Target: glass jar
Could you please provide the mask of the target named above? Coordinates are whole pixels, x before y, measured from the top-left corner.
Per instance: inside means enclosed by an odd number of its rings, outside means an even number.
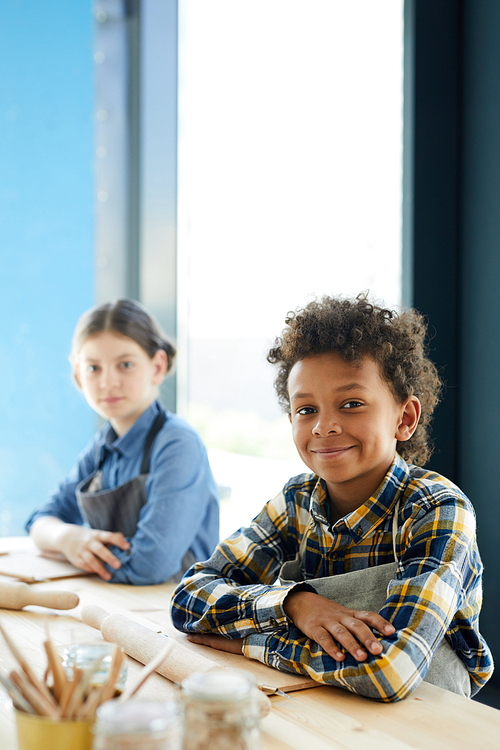
[[[100,642],[98,643],[74,643],[65,647],[63,654],[63,666],[69,679],[73,679],[73,668],[76,667],[87,673],[93,671],[89,686],[89,690],[93,687],[102,685],[108,677],[113,651],[115,647],[113,643]],[[121,671],[117,678],[116,687],[117,694],[123,692],[127,674],[126,659]]]
[[[93,750],[180,750],[180,735],[179,706],[174,702],[151,702],[134,700],[128,702],[120,703],[116,701],[108,701],[97,709],[96,722],[92,729],[94,736]]]
[[[261,746],[259,720],[260,716],[258,690],[252,675],[243,671],[224,669],[214,669],[207,672],[195,672],[183,681],[181,687],[181,699],[184,717],[184,729],[182,750],[259,750]]]

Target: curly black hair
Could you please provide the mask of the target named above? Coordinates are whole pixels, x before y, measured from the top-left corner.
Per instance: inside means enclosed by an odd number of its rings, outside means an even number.
[[[307,357],[337,351],[348,363],[361,364],[363,357],[370,357],[379,364],[382,376],[389,385],[397,401],[401,403],[414,394],[421,402],[421,417],[416,430],[408,441],[398,441],[397,450],[405,460],[423,466],[430,458],[432,447],[429,437],[430,420],[441,393],[442,384],[435,366],[428,357],[425,343],[427,327],[423,318],[417,311],[411,309],[398,313],[370,302],[366,293],[361,293],[354,299],[324,296],[289,314],[285,321],[287,326],[268,353],[267,360],[279,367],[275,385],[280,404],[286,413],[290,413],[288,382],[290,372],[295,363]]]

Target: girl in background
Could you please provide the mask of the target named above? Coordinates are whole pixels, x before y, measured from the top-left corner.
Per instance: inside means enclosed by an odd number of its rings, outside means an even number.
[[[195,430],[179,417],[166,411],[158,401],[159,386],[173,365],[176,349],[163,333],[154,319],[142,305],[129,299],[94,307],[80,318],[75,331],[70,359],[75,380],[92,409],[107,421],[80,456],[74,468],[45,503],[30,516],[25,528],[42,550],[61,552],[75,567],[97,574],[106,581],[142,585],[159,583],[169,579],[179,580],[193,562],[209,558],[218,540],[219,514],[217,494],[205,447]]]

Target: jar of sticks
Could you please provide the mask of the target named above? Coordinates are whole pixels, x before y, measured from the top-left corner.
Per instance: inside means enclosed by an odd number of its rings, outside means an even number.
[[[75,671],[79,670],[85,674],[90,676],[88,692],[94,687],[101,686],[105,683],[109,675],[113,654],[115,648],[114,644],[106,642],[97,642],[93,643],[75,643],[65,646],[63,654],[63,665],[68,679],[74,679]],[[124,691],[127,672],[126,661],[124,660],[116,679],[114,696],[118,695]]]
[[[252,675],[243,671],[224,669],[214,669],[207,672],[195,672],[183,681],[181,687],[181,701],[184,713],[184,730],[182,750],[257,750],[261,750],[259,721],[260,715],[259,693]]]

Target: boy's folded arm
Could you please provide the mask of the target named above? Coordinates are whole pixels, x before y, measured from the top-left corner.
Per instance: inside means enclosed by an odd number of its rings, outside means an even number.
[[[259,515],[248,528],[244,528],[219,544],[209,560],[195,565],[187,573],[175,591],[172,601],[171,615],[174,626],[181,631],[194,633],[216,632],[232,638],[244,637],[250,633],[270,630],[290,622],[283,609],[283,603],[288,593],[295,587],[304,587],[304,584],[273,585],[278,577],[280,568],[286,557],[285,523],[287,519],[284,495],[280,493],[273,500],[269,501]]]
[[[391,581],[386,604],[380,614],[393,624],[395,633],[381,636],[382,652],[378,655],[368,653],[366,660],[360,662],[347,652],[343,661],[336,661],[312,639],[307,637],[295,626],[278,628],[272,633],[254,633],[244,639],[243,652],[247,657],[256,659],[275,668],[306,675],[321,682],[338,686],[367,697],[383,701],[396,701],[407,697],[423,679],[434,653],[449,627],[474,576],[470,563],[473,528],[467,523],[449,525],[445,519],[446,513],[441,512],[439,534],[431,539],[428,532],[429,514],[414,524],[414,538],[404,557],[405,572],[401,578]]]
[[[271,633],[255,633],[243,639],[243,654],[249,658],[255,659],[282,671],[304,675],[319,682],[343,688],[362,696],[385,702],[394,702],[404,699],[418,686],[424,675],[418,665],[414,663],[413,656],[417,655],[419,664],[424,663],[417,652],[409,649],[410,637],[400,638],[393,643],[387,638],[382,639],[383,652],[377,656],[369,654],[365,661],[359,662],[351,655],[347,653],[344,661],[336,661],[312,640],[307,638],[297,629],[293,627],[289,629],[282,628]]]
[[[373,654],[366,649],[366,659],[360,662],[345,649],[342,661],[337,661],[312,639],[307,637],[295,626],[282,626],[271,632],[249,634],[243,641],[243,653],[249,658],[256,659],[272,667],[285,671],[306,675],[320,682],[337,686],[376,700],[391,702],[406,698],[418,685],[424,677],[434,652],[445,633],[458,599],[458,591],[444,611],[436,604],[422,617],[421,610],[414,600],[416,585],[410,585],[413,596],[399,600],[399,606],[391,612],[390,618],[396,629],[393,635],[384,635],[378,639],[382,648],[381,654]],[[420,603],[432,598],[430,590],[426,593],[421,589]],[[389,607],[381,611],[389,619]]]
[[[186,576],[177,588],[172,601],[171,617],[175,628],[187,633],[219,633],[231,638],[242,638],[256,632],[260,633],[272,631],[279,627],[287,627],[291,624],[283,608],[284,599],[292,589],[303,587],[303,584],[272,585],[250,582],[244,583],[239,575],[239,582],[229,577],[222,577],[216,569],[198,564],[191,569],[195,571],[192,576]],[[216,551],[210,562],[218,556]]]

